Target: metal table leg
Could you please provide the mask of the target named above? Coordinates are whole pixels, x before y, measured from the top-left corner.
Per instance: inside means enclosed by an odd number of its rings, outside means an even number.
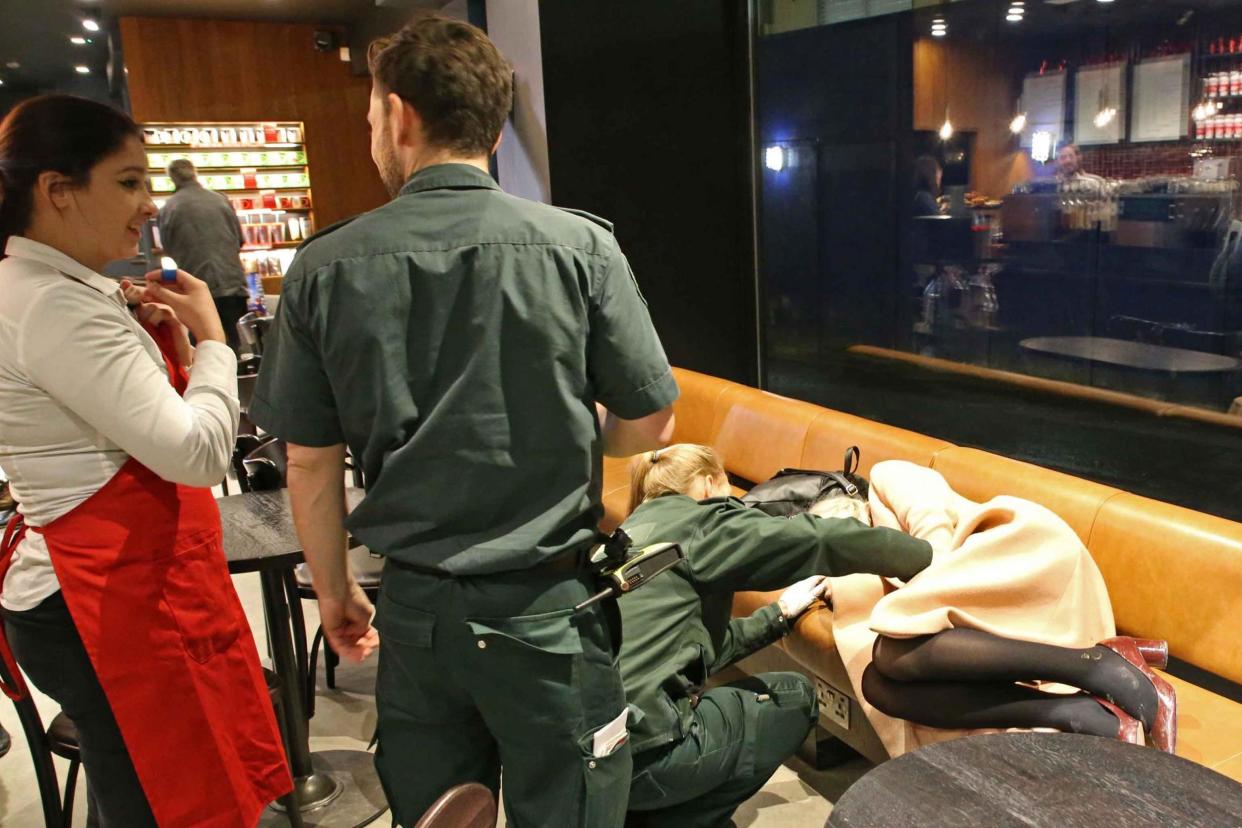
[[[295,782],[294,792],[304,824],[310,828],[352,828],[369,824],[388,809],[374,766],[373,756],[366,751],[336,750],[311,754],[309,747],[308,721],[305,716],[298,668],[292,640],[289,609],[282,571],[261,572],[264,604],[267,611],[269,643],[275,672],[281,677],[281,705],[287,739],[286,750]],[[276,803],[270,807],[260,822],[260,826],[277,826],[289,824],[282,805]]]

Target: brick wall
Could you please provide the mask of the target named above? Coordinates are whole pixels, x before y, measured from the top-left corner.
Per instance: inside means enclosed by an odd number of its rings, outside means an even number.
[[[1185,142],[1181,141],[1089,147],[1082,147],[1083,170],[1106,178],[1129,179],[1155,175],[1187,175],[1193,172],[1194,161],[1201,157],[1230,157],[1242,155],[1242,141]]]

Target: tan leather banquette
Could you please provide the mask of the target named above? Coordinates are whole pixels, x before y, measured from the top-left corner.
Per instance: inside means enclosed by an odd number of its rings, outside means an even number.
[[[1235,682],[1242,682],[1242,525],[1024,463],[686,370],[675,369],[682,396],[676,404],[675,441],[712,445],[720,452],[730,473],[747,481],[761,482],[783,467],[837,469],[848,445],[861,447],[863,475],[880,459],[902,459],[937,469],[957,492],[979,502],[1004,493],[1039,502],[1059,514],[1080,536],[1104,573],[1121,633],[1168,640],[1174,657]],[[744,669],[797,668],[817,681],[824,701],[821,725],[876,762],[887,756],[858,706],[834,645],[829,611],[804,615],[789,638],[742,665]],[[1179,698],[1179,754],[1242,782],[1242,705],[1171,676]],[[606,459],[604,473],[605,529],[612,529],[624,516],[628,498],[628,462],[623,459]],[[775,599],[775,594],[743,593],[735,598],[734,614],[746,614]]]

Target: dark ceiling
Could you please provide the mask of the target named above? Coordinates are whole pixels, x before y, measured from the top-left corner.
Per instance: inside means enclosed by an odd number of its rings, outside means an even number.
[[[109,65],[114,63],[110,43],[116,17],[122,16],[205,17],[224,19],[276,20],[349,25],[380,7],[388,9],[442,8],[451,4],[451,0],[0,0],[0,103],[2,111],[5,98],[37,91],[54,90],[98,98],[109,97]],[[101,21],[101,31],[92,34],[82,27],[82,18],[92,15]],[[92,41],[79,46],[69,42],[73,35]],[[74,67],[83,65],[91,71],[87,75],[80,74]]]

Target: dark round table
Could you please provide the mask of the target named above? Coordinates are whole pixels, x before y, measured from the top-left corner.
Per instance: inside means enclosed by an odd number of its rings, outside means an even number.
[[[291,820],[279,806],[268,807],[260,826],[280,826],[292,823],[319,828],[353,828],[371,823],[388,809],[370,752],[354,750],[310,751],[308,726],[303,703],[302,678],[294,648],[288,595],[285,584],[288,571],[304,560],[293,522],[286,488],[228,496],[217,499],[223,530],[223,545],[230,573],[259,573],[273,668],[281,679],[282,731],[300,805],[300,820]],[[347,506],[351,510],[365,495],[361,489],[346,489]]]
[[[1242,785],[1202,766],[1165,753],[1094,736],[1054,733],[1004,733],[967,737],[922,748],[880,765],[850,787],[835,805],[827,825],[831,828],[895,828],[937,826],[956,828],[1234,828],[1242,824]]]

